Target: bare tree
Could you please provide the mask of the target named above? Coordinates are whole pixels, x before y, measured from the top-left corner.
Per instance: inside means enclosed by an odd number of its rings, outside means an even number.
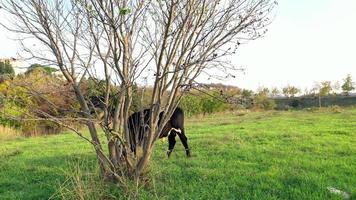
[[[226,74],[237,69],[228,62],[226,57],[235,54],[238,46],[242,43],[259,38],[266,33],[266,27],[271,21],[270,17],[276,2],[269,0],[169,0],[165,1],[123,0],[52,0],[48,1],[40,0],[3,0],[1,4],[14,21],[13,25],[3,24],[7,28],[21,35],[25,52],[32,58],[57,66],[72,89],[80,106],[78,120],[86,124],[90,133],[90,138],[85,138],[81,132],[66,125],[65,120],[48,115],[47,119],[57,122],[73,130],[92,144],[95,150],[103,177],[107,179],[124,182],[125,177],[133,177],[138,181],[140,176],[144,173],[153,151],[156,141],[179,102],[182,95],[196,85],[196,78],[202,75],[210,75],[218,70]],[[150,83],[154,89],[150,102],[150,119],[141,154],[134,155],[130,151],[130,136],[127,123],[132,99],[132,86],[139,81]],[[82,87],[83,81],[90,76],[98,80],[104,80],[102,101],[104,114],[102,119],[92,112],[94,105],[87,99]],[[109,154],[105,155],[103,143],[100,139],[96,124],[99,124],[106,136],[106,142]],[[40,49],[26,48],[26,41],[41,42]],[[160,121],[159,115],[162,111],[164,113]]]

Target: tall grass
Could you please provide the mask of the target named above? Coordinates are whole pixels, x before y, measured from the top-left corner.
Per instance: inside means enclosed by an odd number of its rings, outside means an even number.
[[[115,184],[111,182],[105,182],[100,176],[99,169],[96,162],[92,160],[82,160],[80,161],[76,160],[68,163],[71,169],[63,171],[65,175],[66,179],[65,181],[60,183],[55,194],[53,194],[49,199],[81,200],[96,200],[101,199],[105,200],[128,199],[138,199],[139,191],[145,189],[137,187],[134,181],[127,179],[124,184]]]
[[[15,139],[21,137],[21,131],[18,130],[11,127],[4,126],[0,125],[0,140],[10,140]]]
[[[59,185],[57,192],[51,197],[48,199],[57,199],[78,200],[85,200],[108,199],[113,199],[105,195],[108,193],[104,183],[99,179],[97,171],[91,168],[96,165],[92,162],[86,161],[78,162],[69,163],[72,169],[63,172],[66,177],[65,181]]]

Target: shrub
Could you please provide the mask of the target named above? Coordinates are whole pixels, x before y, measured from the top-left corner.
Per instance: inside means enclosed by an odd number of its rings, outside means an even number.
[[[49,75],[53,74],[54,72],[58,71],[58,70],[49,66],[47,66],[39,64],[32,64],[27,70],[25,73],[25,74],[29,74],[35,71],[40,70]]]
[[[186,115],[189,116],[200,114],[208,114],[216,112],[220,112],[225,110],[229,108],[229,106],[220,99],[218,97],[207,95],[198,95],[188,94],[188,95],[182,97],[180,104],[179,104],[183,109]]]
[[[271,110],[276,108],[276,105],[274,100],[270,99],[265,95],[261,94],[257,94],[256,96],[255,94],[254,103],[254,108],[256,109]]]
[[[9,63],[11,62],[0,62],[0,76],[4,75],[8,76],[12,76],[11,77],[15,75],[15,72],[11,64]]]
[[[301,101],[297,99],[293,99],[289,105],[294,108],[299,108],[301,105]]]
[[[202,113],[201,98],[198,96],[193,95],[189,94],[187,95],[182,97],[181,101],[180,102],[180,106],[184,111],[184,113],[188,116],[190,116]]]
[[[34,70],[26,75],[18,75],[12,80],[7,80],[1,83],[0,84],[0,95],[1,99],[0,104],[0,124],[2,125],[14,127],[22,130],[23,133],[28,136],[46,134],[53,134],[61,132],[62,130],[57,124],[46,120],[48,116],[41,113],[46,113],[54,117],[62,118],[76,115],[77,113],[72,111],[78,109],[78,106],[74,99],[74,94],[67,87],[64,81],[58,77],[47,73],[42,70]],[[28,118],[32,120],[22,121],[18,121],[18,119],[28,119]],[[43,119],[39,121],[36,119]]]
[[[328,108],[332,111],[330,112],[337,113],[341,113],[342,112],[342,108],[341,107],[337,105],[334,105]]]
[[[203,114],[211,113],[215,112],[219,112],[225,110],[226,107],[225,107],[223,102],[220,100],[216,98],[212,97],[204,97],[201,102]]]

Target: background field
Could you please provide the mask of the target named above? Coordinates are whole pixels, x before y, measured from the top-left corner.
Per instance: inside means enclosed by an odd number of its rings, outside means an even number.
[[[188,159],[184,155],[183,146],[178,142],[170,160],[165,159],[166,143],[158,142],[150,172],[151,181],[144,187],[140,189],[142,199],[303,199],[342,199],[340,195],[331,194],[326,187],[333,187],[349,193],[352,199],[356,199],[356,109],[352,108],[299,111],[240,112],[225,114],[217,114],[204,117],[196,117],[188,119],[186,129],[193,157]],[[101,188],[101,182],[92,187],[91,183],[95,182],[96,164],[90,145],[70,133],[60,135],[30,138],[3,138],[0,142],[0,199],[59,199],[61,195],[70,198],[81,198],[72,195],[83,194],[83,199],[118,199],[127,197],[117,186],[113,185],[107,190]]]

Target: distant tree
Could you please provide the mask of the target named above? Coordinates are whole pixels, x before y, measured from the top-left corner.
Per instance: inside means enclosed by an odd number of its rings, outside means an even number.
[[[315,81],[313,84],[312,88],[310,90],[310,95],[314,96],[314,97],[319,95],[320,85],[319,83]]]
[[[283,88],[282,87],[282,91],[284,95],[284,96],[289,97],[287,98],[293,97],[300,92],[300,89],[294,86],[289,85],[287,86]]]
[[[304,96],[308,96],[312,95],[312,88],[310,91],[307,87],[305,88],[304,89],[304,93],[303,94]]]
[[[257,89],[257,93],[254,98],[254,108],[268,110],[274,109],[276,105],[274,101],[269,98],[268,97],[268,96],[270,92],[271,91],[267,88],[265,87],[261,87]]]
[[[243,96],[241,97],[248,98],[252,97],[253,93],[253,91],[251,91],[253,90],[243,89],[241,95]]]
[[[6,61],[4,62],[0,62],[0,76],[6,75],[9,76],[14,76],[15,74],[15,72],[10,62]]]
[[[290,92],[289,92],[291,96],[292,97],[293,97],[297,94],[300,93],[300,89],[296,87],[292,86],[290,89]]]
[[[95,96],[100,97],[104,97],[105,95],[105,81],[101,80],[91,77],[87,78],[89,79],[84,79],[82,82],[82,87],[84,87],[83,90],[85,90],[85,96],[88,97]]]
[[[345,77],[344,82],[341,87],[343,91],[343,92],[345,95],[349,95],[350,92],[354,90],[355,90],[355,84],[352,80],[352,78],[350,74],[348,74],[346,78]]]
[[[320,83],[320,87],[319,92],[320,96],[327,96],[331,94],[333,90],[333,88],[330,81],[323,81]]]
[[[48,74],[52,74],[57,71],[58,71],[58,70],[49,66],[39,64],[35,63],[37,64],[33,64],[27,69],[28,70],[24,73],[27,74],[31,73],[36,70],[41,70],[47,73]]]
[[[323,81],[319,83],[317,82],[315,82],[312,91],[313,89],[315,96],[317,93],[319,103],[319,107],[323,106],[322,105],[321,100],[322,97],[330,95],[332,93],[333,89],[332,85],[330,81]]]
[[[271,95],[272,97],[276,97],[280,95],[281,92],[280,91],[277,87],[273,87],[271,90]]]
[[[264,87],[259,87],[257,90],[257,94],[263,95],[267,96],[269,94],[270,90],[268,88]]]
[[[336,95],[338,91],[339,91],[341,87],[339,82],[338,81],[333,84],[332,85],[332,89],[335,95]]]

